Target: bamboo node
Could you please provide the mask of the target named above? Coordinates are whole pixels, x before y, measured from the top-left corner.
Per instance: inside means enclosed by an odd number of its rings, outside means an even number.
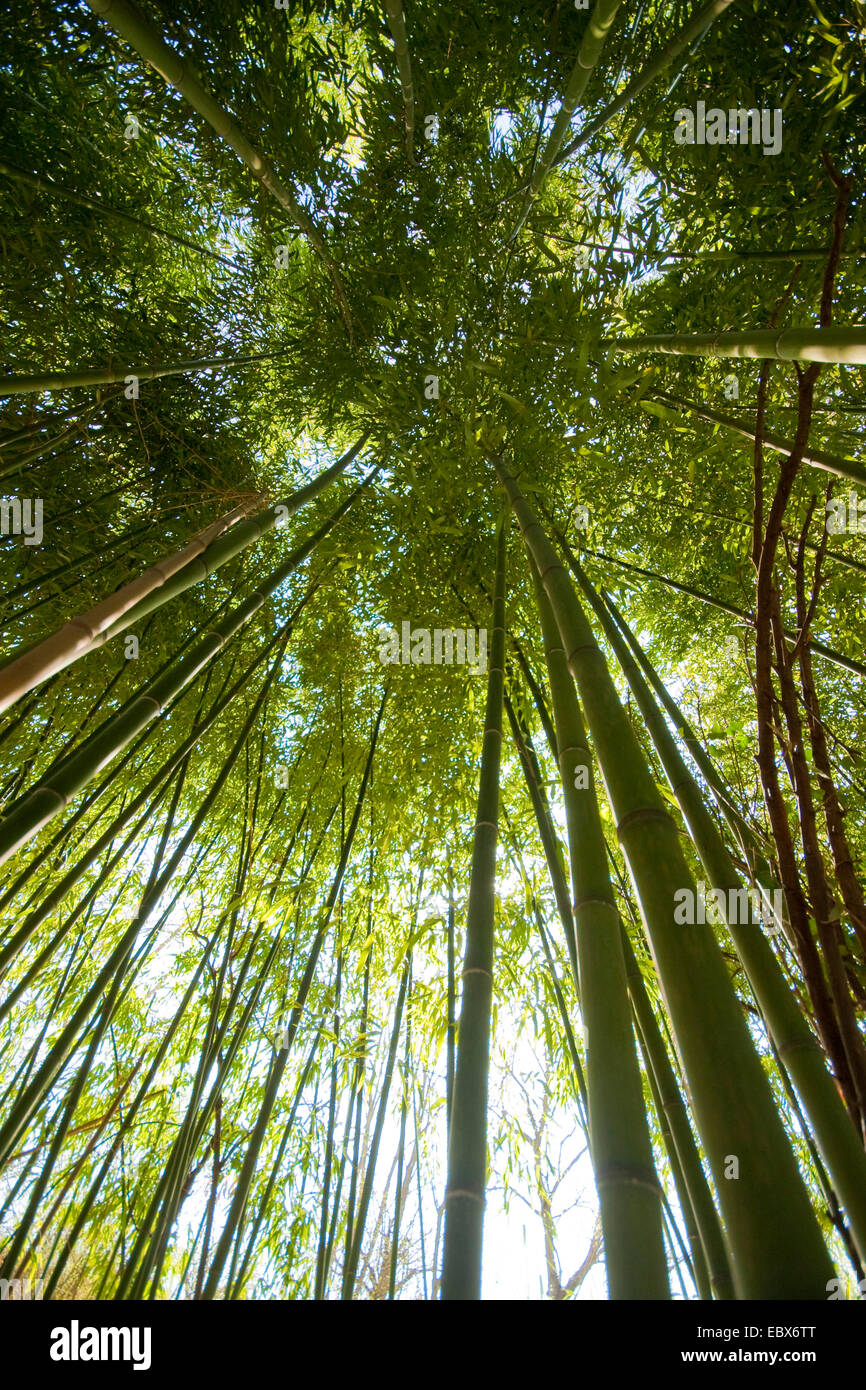
[[[656,820],[676,831],[676,828],[668,812],[660,808],[650,807],[643,807],[630,812],[617,823],[617,834],[620,839],[624,829],[633,823],[643,819]]]
[[[548,574],[557,569],[561,570],[566,573],[565,568],[557,558],[543,570],[539,570],[539,578],[542,583]]]
[[[624,1182],[647,1188],[655,1195],[663,1196],[663,1192],[653,1169],[642,1166],[637,1166],[621,1164],[609,1164],[597,1170],[595,1174],[597,1188]]]
[[[446,1191],[445,1200],[446,1204],[454,1198],[468,1198],[478,1202],[483,1206],[486,1204],[483,1196],[477,1193],[462,1189],[454,1189]]]
[[[612,896],[608,897],[590,894],[586,895],[575,901],[573,909],[574,915],[583,906],[593,903],[602,904],[616,910],[616,903]]]
[[[569,665],[577,654],[583,651],[587,651],[600,652],[596,641],[591,641],[580,645],[574,648],[567,657],[567,661]]]
[[[466,967],[461,973],[461,978],[465,978],[467,975],[476,974],[480,974],[485,976],[492,981],[492,973],[480,967]]]

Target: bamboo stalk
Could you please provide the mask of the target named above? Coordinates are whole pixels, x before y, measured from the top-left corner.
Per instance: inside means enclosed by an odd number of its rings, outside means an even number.
[[[356,445],[320,475],[275,506],[245,521],[257,498],[237,508],[208,526],[183,548],[159,562],[36,645],[12,656],[0,666],[0,714],[33,687],[107,642],[151,612],[204,579],[275,527],[282,513],[293,514],[335,480],[356,457],[368,437],[364,436]]]
[[[671,354],[716,357],[753,357],[765,360],[828,362],[866,365],[866,324],[849,327],[794,327],[781,330],[769,329],[697,334],[660,334],[602,339],[599,346],[621,352],[631,352],[652,350]]]
[[[584,32],[577,58],[570,74],[558,113],[544,149],[537,161],[522,208],[510,239],[516,239],[559,153],[575,112],[601,56],[607,35],[619,8],[620,0],[597,0]]]
[[[658,390],[652,398],[664,404],[686,410],[703,420],[724,426],[750,440],[755,440],[755,429],[748,423],[714,410],[707,406]],[[840,458],[832,454],[807,446],[803,453],[803,461],[815,467],[862,484],[866,484],[866,467],[853,460]],[[777,452],[790,454],[794,447],[794,442],[762,430],[761,438],[762,444]]]
[[[34,1079],[17,1098],[0,1130],[0,1164],[6,1162],[15,1144],[37,1108],[59,1076],[74,1048],[79,1034],[121,963],[129,957],[142,928],[183,859],[200,828],[219,796],[258,716],[270,685],[266,680],[227,758],[171,856],[167,866],[149,885],[131,922],[121,934],[117,943],[43,1061]]]
[[[131,375],[142,381],[174,375],[246,364],[284,356],[289,349],[239,356],[193,359],[172,364],[131,366],[125,365],[75,369],[66,372],[0,377],[0,397],[23,393],[41,393],[55,390],[62,391],[78,387],[123,382]]]
[[[827,1067],[820,1047],[788,987],[779,964],[760,926],[736,912],[725,912],[729,932],[768,1027],[768,1031],[799,1092],[824,1159],[845,1207],[860,1257],[866,1262],[866,1154]],[[717,828],[705,806],[698,787],[681,756],[648,687],[600,599],[593,603],[591,587],[585,577],[585,590],[598,615],[637,702],[713,889],[724,893],[726,902],[741,889],[740,880]],[[623,628],[626,620],[616,613]]]
[[[205,550],[209,544],[246,516],[255,504],[255,498],[225,514],[199,533],[181,550],[150,567],[138,579],[131,581],[83,614],[70,620],[62,628],[21,654],[13,654],[0,666],[0,714],[22,696],[92,648],[99,636],[141,598],[160,586]]]
[[[58,435],[43,441],[13,460],[13,462],[0,469],[0,479],[15,476],[28,467],[44,454],[55,451],[67,440],[79,433],[83,433],[83,426],[93,420],[104,408],[108,401],[104,400],[77,414],[76,419]]]
[[[321,1208],[314,1291],[314,1299],[321,1302],[325,1297],[329,1259],[328,1224],[337,1104],[339,1064],[338,1053],[340,1042],[340,1021],[339,1006],[342,978],[342,952],[338,952],[336,977],[330,1089],[322,1186]],[[239,1222],[237,1231],[240,1236],[241,1227]]]
[[[268,159],[251,143],[228,113],[205,88],[187,60],[182,58],[128,0],[86,0],[93,12],[130,44],[143,59],[183,96],[233,150],[258,181],[288,212],[328,271],[351,340],[352,336],[351,315],[340,278],[320,232],[313,219],[287,185],[279,179]]]
[[[353,1296],[369,1206],[371,1199],[379,1148],[384,1127],[390,1090],[396,1058],[403,1013],[410,979],[412,953],[410,948],[406,955],[400,982],[382,1084],[366,1170],[353,1229],[348,1261],[344,1270],[341,1296],[342,1300],[351,1300]]]
[[[145,1076],[127,1112],[123,1117],[107,1154],[77,1213],[63,1246],[54,1263],[44,1291],[46,1299],[51,1298],[113,1161],[126,1135],[132,1127],[138,1112],[149,1092],[150,1088],[192,998],[216,940],[216,932],[201,955],[179,1006],[165,1031]]]
[[[213,626],[186,656],[176,659],[158,680],[149,684],[125,709],[111,719],[11,808],[0,823],[0,863],[30,839],[68,805],[70,799],[79,791],[141,730],[153,721],[226,644],[259,610],[270,596],[308,556],[335,525],[358,495],[359,489],[353,492],[311,536],[292,552],[287,561],[226,618]]]
[[[656,391],[653,400],[658,400],[667,406],[676,406],[680,409],[689,411],[701,420],[708,420],[710,424],[723,425],[748,439],[755,439],[755,429],[744,420],[737,420],[732,416],[725,416],[719,411],[665,391]],[[866,467],[852,459],[842,459],[821,449],[813,449],[807,446],[803,453],[803,462],[843,478],[851,478],[851,482],[866,482]],[[795,443],[781,435],[769,434],[764,429],[760,435],[760,442],[779,453],[791,453]]]
[[[619,916],[607,868],[607,855],[584,725],[553,611],[530,554],[548,670],[568,832],[582,1015],[586,1039],[586,1069],[592,1161],[599,1196],[610,1299],[665,1299],[670,1297],[662,1233],[661,1190],[655,1170],[634,1041]]]
[[[668,587],[688,595],[729,614],[747,626],[754,627],[754,618],[734,605],[706,594],[695,588],[628,561],[596,551],[588,550],[588,554],[607,563],[613,564],[664,584]],[[858,675],[866,676],[866,665],[837,652],[816,639],[811,639],[812,650],[835,665]],[[796,642],[797,634],[786,628],[785,636]]]
[[[273,1057],[261,1105],[244,1158],[229,1213],[216,1248],[203,1293],[203,1299],[216,1298],[222,1273],[235,1232],[245,1209],[262,1146],[284,1072],[314,977],[319,955],[323,946],[351,852],[370,777],[387,695],[387,688],[379,708],[353,813],[327,899],[322,912],[293,1005],[285,1039]]]
[[[233,936],[229,930],[219,980],[213,992],[212,1004],[199,1066],[185,1116],[168,1161],[138,1231],[132,1251],[120,1276],[113,1296],[116,1300],[142,1296],[151,1265],[151,1255],[145,1252],[150,1242],[151,1249],[165,1222],[174,1219],[180,1187],[189,1169],[190,1157],[195,1151],[203,1134],[217,1097],[232,1066],[278,951],[280,936],[276,934],[250,990],[233,1036],[226,1046],[226,1041],[261,935],[260,926],[254,932],[222,1019],[217,1026],[216,1011],[226,973]],[[217,1068],[217,1076],[204,1105],[196,1112],[208,1073],[215,1063]],[[162,1223],[155,1228],[161,1205],[163,1209]],[[137,1274],[137,1267],[143,1255],[145,1260]]]
[[[493,974],[495,894],[505,649],[505,615],[507,524],[503,516],[498,529],[491,654],[488,676],[481,765],[468,901],[462,992],[448,1153],[442,1286],[443,1301],[480,1299],[483,1223],[487,1165],[487,1102]]]
[[[395,56],[397,60],[401,83],[405,125],[407,154],[410,162],[414,163],[413,141],[414,131],[414,89],[410,54],[402,6],[399,0],[384,0],[388,24],[394,46]]]
[[[626,970],[636,1027],[644,1055],[646,1070],[670,1162],[675,1185],[689,1230],[696,1280],[701,1298],[733,1299],[733,1284],[722,1229],[694,1138],[682,1094],[648,996],[641,971],[628,935],[623,924],[622,933]]]
[[[393,1301],[396,1296],[396,1275],[399,1252],[400,1227],[404,1200],[404,1179],[405,1143],[408,1109],[408,1086],[413,1083],[410,1070],[411,1052],[411,1010],[407,1012],[404,1058],[401,1076],[401,1096],[397,1170],[395,1184],[395,1202],[391,1237],[388,1300]]]
[[[689,46],[730,4],[732,0],[712,0],[702,7],[644,68],[631,79],[623,91],[610,103],[599,114],[559,156],[556,162],[561,162],[568,158],[600,131]]]
[[[302,1069],[284,1131],[247,1243],[246,1249],[236,1275],[233,1266],[230,1272],[225,1298],[236,1299],[244,1285],[248,1268],[254,1253],[259,1230],[268,1210],[286,1148],[293,1126],[299,1104],[317,1056],[321,1037],[321,1028],[314,1037]]]
[[[719,1195],[732,1258],[733,1281],[739,1297],[824,1298],[832,1266],[766,1078],[729,980],[725,963],[709,925],[677,928],[672,915],[679,891],[696,889],[681,849],[677,829],[658,792],[601,653],[565,569],[501,459],[491,456],[530,548],[552,606],[584,708],[623,847],[638,894],[665,999],[690,1087],[696,1122]],[[734,1158],[738,1177],[732,1178]]]

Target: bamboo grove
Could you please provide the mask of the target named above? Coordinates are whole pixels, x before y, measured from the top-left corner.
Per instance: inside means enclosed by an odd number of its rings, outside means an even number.
[[[853,1299],[866,1290],[866,637],[866,469],[857,447],[866,401],[863,6],[779,0],[412,2],[357,0],[77,0],[57,5],[10,0],[3,19],[0,249],[3,319],[0,395],[3,645],[0,661],[0,1281],[47,1299]],[[522,1227],[531,1279],[515,1266]]]

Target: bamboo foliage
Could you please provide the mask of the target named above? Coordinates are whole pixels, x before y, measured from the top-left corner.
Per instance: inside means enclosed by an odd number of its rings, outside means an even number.
[[[13,181],[64,202],[69,202],[95,212],[104,217],[112,218],[143,229],[154,235],[215,260],[236,271],[240,268],[236,262],[206,246],[160,227],[150,222],[106,205],[100,200],[64,186],[47,177],[21,168],[5,160],[0,160],[0,174]]]
[[[352,333],[351,315],[339,274],[315,221],[291,189],[277,175],[268,159],[247,138],[238,126],[207,90],[186,61],[182,59],[128,0],[87,0],[93,12],[134,48],[146,62],[180,93],[234,151],[258,181],[286,210],[324,264],[332,281],[342,315],[351,339]]]
[[[259,610],[268,598],[313,551],[339,520],[357,496],[355,491],[335,511],[261,586],[226,618],[212,627],[186,656],[179,657],[157,682],[152,683],[124,710],[112,718],[94,735],[9,811],[0,829],[0,862],[18,849],[66,807],[70,799],[173,699]]]
[[[863,392],[862,236],[850,151],[860,48],[853,19],[816,13],[794,30],[784,5],[576,6],[273,6],[165,7],[148,0],[94,0],[22,24],[13,0],[4,40],[0,239],[5,351],[0,386],[0,630],[0,861],[17,855],[0,894],[0,1269],[3,1280],[41,1279],[47,1298],[145,1301],[547,1298],[821,1300],[866,1267],[862,1039],[866,1002],[862,674]],[[787,902],[775,937],[741,911],[745,895],[783,885]],[[755,106],[695,121],[693,149],[676,108],[702,97]],[[747,644],[724,661],[718,639],[733,623],[758,638],[755,684]],[[739,415],[719,401],[728,358],[738,357]],[[700,876],[736,910],[704,921]],[[506,566],[511,517],[517,517],[530,564]],[[582,1205],[593,1220],[589,1246],[572,1240]],[[513,1230],[525,1225],[522,1254],[498,1259]],[[659,351],[660,367],[616,359]]]
[[[698,418],[723,426],[754,442],[755,431],[748,423],[714,410],[706,405],[696,403],[670,393],[656,392],[653,398],[666,405],[687,410]],[[803,454],[804,462],[840,477],[861,483],[866,482],[866,469],[854,460],[840,458],[822,450],[807,447]],[[790,454],[794,447],[793,442],[775,434],[764,430],[762,434],[762,444],[780,453]]]

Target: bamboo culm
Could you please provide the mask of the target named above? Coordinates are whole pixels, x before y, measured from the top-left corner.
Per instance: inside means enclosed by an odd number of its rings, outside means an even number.
[[[812,1207],[711,927],[705,925],[675,926],[674,909],[679,891],[696,889],[680,846],[676,825],[664,805],[596,641],[561,561],[501,459],[490,457],[509,496],[554,611],[571,672],[576,681],[624,851],[637,892],[665,1000],[689,1083],[697,1126],[718,1191],[729,1242],[734,1283],[739,1298],[824,1298],[832,1269]]]
[[[442,1287],[444,1301],[480,1299],[483,1225],[487,1167],[487,1103],[493,975],[495,891],[505,652],[505,578],[508,525],[504,516],[499,524],[493,609],[493,624],[478,797],[471,866],[456,1064],[449,1135]]]

